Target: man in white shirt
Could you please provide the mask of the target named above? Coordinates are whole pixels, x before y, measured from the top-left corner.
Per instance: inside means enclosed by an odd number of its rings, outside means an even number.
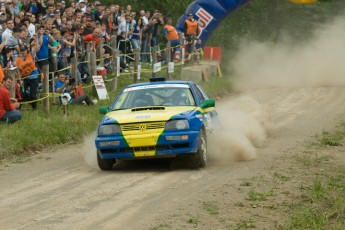
[[[134,27],[133,29],[132,19],[130,15],[128,14],[125,15],[125,20],[120,22],[118,32],[118,36],[120,36],[122,32],[126,32],[126,38],[128,38],[130,39],[132,35],[133,31]]]
[[[145,10],[141,10],[140,12],[140,16],[142,19],[144,26],[147,26],[149,23],[149,21],[145,14]]]
[[[7,22],[7,26],[6,30],[2,33],[2,40],[5,40],[13,35],[14,21],[12,20],[8,20]]]
[[[31,23],[29,17],[28,19],[27,17],[23,19],[22,22],[28,30],[28,32],[31,38],[32,38],[35,33],[36,28],[35,28],[34,24]]]

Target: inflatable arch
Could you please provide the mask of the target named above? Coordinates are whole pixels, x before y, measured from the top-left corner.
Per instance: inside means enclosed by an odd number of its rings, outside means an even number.
[[[207,41],[214,30],[227,15],[245,3],[250,0],[197,0],[192,3],[188,7],[185,12],[179,19],[176,28],[180,31],[184,31],[184,23],[189,13],[193,13],[198,21],[199,27],[201,31],[199,37],[201,40],[201,44],[197,44],[197,48],[204,46]],[[314,3],[319,0],[289,0],[290,2],[295,3],[303,4],[310,3]]]

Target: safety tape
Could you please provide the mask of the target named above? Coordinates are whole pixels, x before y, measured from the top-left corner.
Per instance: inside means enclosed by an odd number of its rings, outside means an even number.
[[[22,104],[29,104],[35,102],[41,101],[47,98],[52,97],[53,97],[53,94],[51,93],[46,93],[44,94],[48,94],[44,97],[31,101],[19,102]],[[121,76],[127,76],[138,73],[138,71],[133,71],[131,72],[125,73],[121,73]],[[49,72],[49,74],[53,74],[64,70],[69,69],[73,66],[71,65],[63,69],[58,70],[53,72]],[[152,69],[141,69],[140,73],[153,73]],[[87,85],[83,85],[83,88],[90,88],[95,85],[94,84],[91,84]],[[105,79],[106,82],[114,80],[117,76],[114,77]],[[178,62],[173,65],[177,66],[181,66],[183,65],[181,61]],[[78,62],[78,64],[91,62],[90,61],[86,61],[84,62]],[[163,69],[169,68],[167,67],[169,66],[164,66],[160,68]],[[189,56],[189,57],[184,60],[190,60],[192,55]],[[58,96],[62,94],[55,93],[55,96]],[[104,59],[108,59],[112,57],[105,57],[107,58],[102,58]],[[73,90],[69,93],[73,93],[75,91]],[[101,59],[97,59],[96,61],[103,60]],[[27,77],[35,76],[36,75],[31,75]],[[194,52],[194,54],[198,54],[198,52]],[[129,54],[127,54],[122,55],[125,56]],[[21,78],[23,79],[27,78],[26,76],[25,78]],[[43,60],[47,60],[45,59],[40,59]],[[42,75],[40,74],[35,74],[38,75]],[[179,46],[174,46],[177,47]]]

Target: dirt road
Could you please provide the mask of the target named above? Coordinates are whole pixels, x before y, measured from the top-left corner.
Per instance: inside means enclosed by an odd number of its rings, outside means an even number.
[[[210,163],[207,168],[200,170],[179,169],[171,170],[165,162],[144,162],[132,163],[122,168],[108,172],[100,171],[96,165],[95,148],[93,144],[94,135],[89,135],[81,145],[62,147],[56,150],[33,155],[28,162],[2,165],[0,169],[0,229],[196,229],[224,229],[233,221],[246,214],[234,206],[226,206],[228,202],[239,203],[245,194],[238,193],[238,185],[246,178],[252,178],[261,173],[265,173],[268,167],[280,156],[297,150],[316,133],[333,126],[337,119],[344,115],[344,107],[345,91],[344,87],[314,87],[312,88],[286,88],[257,90],[241,94],[242,100],[249,101],[248,106],[256,102],[256,107],[249,107],[248,113],[263,109],[269,118],[270,126],[263,131],[270,133],[267,138],[261,138],[260,147],[255,149],[251,161],[235,161],[226,144],[218,147],[223,149],[217,156],[210,155]],[[224,101],[218,106],[220,116],[227,120],[229,108],[234,108],[233,101],[240,96],[232,96],[230,100]],[[208,215],[215,201],[218,205],[217,210],[222,213],[222,218]],[[270,227],[271,220],[266,219],[260,224]]]

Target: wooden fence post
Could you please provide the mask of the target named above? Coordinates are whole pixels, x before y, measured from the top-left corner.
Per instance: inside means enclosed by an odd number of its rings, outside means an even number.
[[[71,61],[72,69],[71,71],[72,75],[72,76],[75,80],[75,85],[78,85],[79,83],[78,73],[78,69],[77,64],[78,66],[77,57],[76,55],[75,57],[73,57]]]
[[[113,58],[112,63],[112,70],[115,77],[114,78],[111,83],[112,89],[113,90],[115,91],[117,88],[117,82],[118,78],[117,73],[117,58],[118,54],[117,49],[116,43],[117,45],[117,40],[116,36],[112,36],[114,37],[111,37],[111,42],[112,58]]]
[[[104,63],[103,54],[104,54],[103,49],[104,40],[102,37],[99,41],[97,49],[97,59],[100,59],[98,66],[103,67],[104,67]]]
[[[91,77],[96,75],[96,64],[97,66],[96,59],[96,53],[91,51],[90,54],[90,69],[89,69]]]
[[[154,64],[158,63],[157,62],[157,46],[156,46],[152,48],[152,66],[154,69]],[[156,73],[153,72],[152,77],[156,77]]]
[[[49,68],[49,64],[42,66],[42,71],[44,76],[43,83],[43,92],[45,96],[48,96],[43,101],[43,108],[46,113],[49,113]]]
[[[9,75],[12,80],[12,84],[10,88],[10,98],[15,98],[16,94],[16,90],[15,85],[17,84],[16,77],[16,72],[19,70],[15,69],[8,69],[6,70],[6,74],[8,77]]]
[[[169,40],[166,45],[167,52],[166,63],[168,67],[167,70],[168,78],[171,79],[171,73],[169,73],[169,63],[175,61],[173,60],[175,59],[171,60],[171,43]]]
[[[137,83],[138,79],[138,71],[137,73],[138,69],[139,61],[140,56],[139,56],[140,54],[139,49],[135,49],[134,52],[134,72],[137,72],[134,75],[134,83]]]
[[[179,36],[180,50],[181,67],[181,71],[182,73],[182,69],[184,64],[183,59],[184,61],[184,54],[183,49],[184,51],[184,46],[183,33],[181,32],[179,32]]]
[[[88,64],[88,69],[90,76],[91,74],[91,63],[90,59],[91,55],[91,47],[90,49],[91,44],[90,43],[86,43],[86,52],[85,61],[88,61],[87,66]]]
[[[56,99],[55,84],[55,72],[53,72],[52,75],[52,92],[53,104],[56,104]]]
[[[93,79],[92,76],[98,75],[97,74],[96,67],[97,63],[96,58],[96,53],[92,51],[90,53],[90,67],[91,65],[90,71],[90,75],[93,83]],[[95,97],[97,94],[97,92],[95,86],[93,86],[92,89],[92,93]]]

